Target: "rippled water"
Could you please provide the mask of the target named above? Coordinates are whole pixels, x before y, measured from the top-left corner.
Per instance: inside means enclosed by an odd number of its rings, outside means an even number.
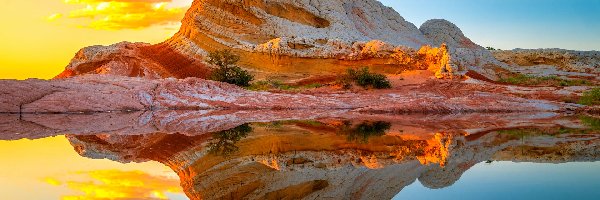
[[[504,114],[428,115],[376,115],[354,114],[333,116],[321,113],[302,113],[302,117],[281,117],[279,113],[265,113],[246,111],[208,111],[188,112],[171,111],[162,113],[108,113],[89,115],[32,115],[26,116],[0,115],[0,199],[303,199],[596,199],[600,194],[600,119],[589,116],[566,116],[550,113]]]

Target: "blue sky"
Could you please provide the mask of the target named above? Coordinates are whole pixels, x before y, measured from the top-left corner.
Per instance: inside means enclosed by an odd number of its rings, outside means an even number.
[[[381,0],[382,3],[395,9],[408,21],[412,22],[418,27],[428,19],[446,19],[456,24],[462,29],[466,36],[482,46],[490,46],[503,49],[524,48],[559,48],[581,50],[600,50],[600,0]]]

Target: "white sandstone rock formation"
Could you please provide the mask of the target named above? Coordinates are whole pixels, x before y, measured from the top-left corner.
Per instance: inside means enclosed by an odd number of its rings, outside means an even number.
[[[96,74],[124,75],[131,76],[136,76],[150,78],[159,78],[166,75],[151,69],[158,68],[156,63],[152,62],[138,53],[139,46],[140,47],[150,46],[150,44],[142,43],[136,43],[123,42],[107,46],[103,46],[99,45],[87,47],[80,50],[70,62],[65,71],[59,76],[66,76],[91,73]]]
[[[455,75],[458,72],[463,72],[471,70],[484,75],[492,79],[496,79],[495,73],[492,66],[506,67],[506,64],[497,61],[489,51],[471,41],[463,33],[456,25],[446,20],[440,19],[434,19],[428,21],[421,25],[420,30],[433,45],[439,45],[446,44],[449,48],[449,54],[448,61],[445,66],[443,64],[440,69],[435,71],[438,73],[438,77],[451,76]]]
[[[270,53],[302,57],[335,57],[339,55],[346,55],[351,52],[352,44],[359,41],[366,42],[373,40],[379,40],[396,46],[401,45],[417,49],[424,45],[430,44],[416,26],[406,21],[395,11],[391,8],[383,6],[379,1],[371,0],[318,0],[314,1],[300,0],[287,1],[277,0],[199,0],[194,2],[184,19],[181,31],[173,37],[172,42],[197,40],[199,35],[203,35],[223,45],[248,51]],[[298,46],[310,46],[310,48],[295,48],[294,44]],[[194,53],[196,50],[185,49]],[[183,46],[189,48],[193,46]]]
[[[432,20],[426,23],[419,29],[391,8],[375,0],[195,0],[182,21],[181,30],[170,39],[156,47],[134,46],[127,44],[108,47],[92,47],[82,50],[82,54],[98,56],[77,56],[62,77],[88,73],[100,73],[143,76],[144,77],[183,77],[190,76],[190,70],[207,70],[201,67],[190,67],[190,63],[201,62],[206,52],[229,48],[242,56],[240,65],[265,71],[301,72],[316,73],[330,72],[337,73],[349,67],[367,66],[376,67],[384,65],[418,69],[428,68],[437,72],[439,77],[454,77],[472,70],[492,79],[496,79],[493,68],[503,67],[502,63],[496,61],[486,50],[470,41],[455,25],[444,20]],[[156,52],[157,47],[167,49],[172,54],[182,55],[152,61],[156,55],[148,52]],[[183,58],[191,60],[174,66],[169,65],[163,60],[177,60]],[[131,67],[141,66],[139,73],[132,73]],[[448,45],[448,50],[436,49],[444,43]],[[171,72],[183,67],[186,73]]]
[[[193,77],[198,77],[205,78],[210,71],[201,61],[190,58],[175,51],[166,45],[162,44],[153,45],[145,43],[136,43],[123,42],[106,46],[99,45],[82,48],[75,56],[63,72],[55,78],[65,78],[79,75],[90,74],[121,75],[119,76],[142,77],[152,79],[172,77],[180,78]]]
[[[598,80],[600,80],[600,51],[579,51],[559,49],[515,49],[513,50],[504,50],[492,51],[493,55],[500,61],[507,63],[511,66],[510,70],[528,74],[546,76],[581,77],[594,77]]]

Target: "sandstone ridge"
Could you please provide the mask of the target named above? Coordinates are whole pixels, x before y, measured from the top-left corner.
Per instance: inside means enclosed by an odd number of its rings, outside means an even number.
[[[559,49],[515,49],[513,50],[502,50],[492,51],[493,55],[500,61],[508,64],[511,71],[519,72],[524,74],[548,76],[552,75],[570,78],[577,77],[591,79],[600,80],[600,52],[596,51],[579,51]]]
[[[494,85],[487,86],[479,83],[465,83],[455,82],[441,83],[434,81],[418,85],[374,92],[351,93],[347,92],[329,92],[309,94],[297,93],[278,93],[249,91],[233,85],[196,78],[151,80],[139,78],[103,75],[88,75],[67,79],[46,81],[42,80],[28,80],[24,81],[6,80],[0,82],[4,87],[0,87],[0,113],[64,113],[159,110],[200,110],[223,109],[252,110],[295,110],[310,109],[333,110],[351,110],[359,112],[382,113],[461,113],[484,112],[525,112],[532,111],[559,112],[577,109],[577,105],[538,99],[529,99],[518,97],[510,93],[527,92],[519,95],[536,94],[531,88]],[[549,89],[556,93],[575,93],[577,88],[565,88],[561,90]],[[544,87],[535,90],[543,91]]]
[[[156,45],[120,43],[116,45],[87,47],[80,51],[59,78],[91,73],[147,77],[147,78],[184,77],[202,77],[207,69],[202,66],[201,62],[208,51],[223,49],[232,49],[242,57],[241,64],[245,67],[270,72],[332,73],[342,71],[349,67],[368,66],[376,69],[384,67],[394,68],[398,71],[405,69],[429,69],[437,73],[439,78],[461,76],[469,70],[475,71],[491,79],[496,79],[494,69],[504,65],[492,57],[489,52],[466,37],[457,26],[445,20],[430,20],[419,28],[407,21],[395,11],[375,0],[294,0],[290,1],[274,0],[195,0],[183,19],[180,31],[163,43]],[[168,63],[169,60],[183,60],[176,63]]]

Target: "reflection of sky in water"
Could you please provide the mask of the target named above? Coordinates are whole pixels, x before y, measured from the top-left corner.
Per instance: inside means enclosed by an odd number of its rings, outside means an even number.
[[[137,198],[170,199],[187,199],[181,189],[177,175],[169,168],[157,162],[123,164],[107,160],[94,160],[82,157],[77,154],[64,136],[34,140],[0,141],[0,189],[0,199],[99,199],[109,197],[118,199]]]
[[[44,179],[47,183],[56,186],[65,186],[70,189],[77,192],[79,194],[71,194],[61,197],[66,200],[77,199],[104,199],[109,198],[113,199],[142,198],[169,199],[168,194],[182,193],[178,179],[155,175],[152,175],[142,171],[124,171],[113,169],[107,170],[85,171],[67,174],[56,177],[48,177]]]
[[[600,195],[600,162],[586,163],[547,164],[525,163],[501,162],[495,162],[491,164],[482,163],[473,167],[464,173],[462,177],[453,185],[449,187],[440,189],[430,189],[425,187],[418,181],[403,189],[394,199],[485,199],[597,199]]]

